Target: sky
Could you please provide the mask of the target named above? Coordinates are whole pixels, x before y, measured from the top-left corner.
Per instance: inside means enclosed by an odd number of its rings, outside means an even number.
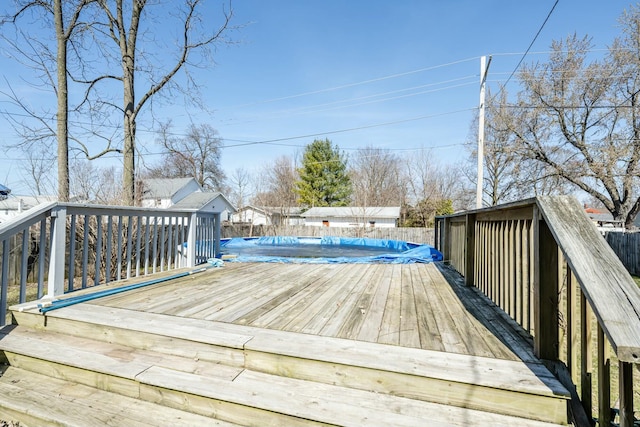
[[[596,57],[619,34],[618,17],[632,2],[620,0],[397,0],[233,0],[233,25],[239,27],[229,34],[232,43],[216,46],[213,66],[191,70],[193,76],[202,86],[201,94],[208,111],[184,105],[178,96],[153,109],[157,119],[171,118],[174,132],[181,135],[190,123],[213,125],[223,140],[221,164],[228,177],[239,167],[255,175],[280,156],[298,156],[312,140],[328,138],[348,155],[363,147],[384,148],[408,157],[427,149],[429,159],[442,164],[451,164],[468,158],[467,142],[479,102],[480,56],[492,56],[487,76],[487,87],[494,92],[507,82],[509,93],[517,92],[517,73],[511,77],[521,59],[526,63],[546,60],[552,40],[560,40],[572,34],[592,36]],[[8,148],[19,140],[6,118],[16,110],[0,96],[0,182],[13,189],[13,194],[28,194],[22,154]],[[0,92],[7,92],[9,83],[19,90],[18,95],[33,106],[45,101],[42,95],[22,84],[30,78],[24,67],[9,58],[4,45],[0,50]],[[138,142],[143,153],[143,163],[152,165],[162,158],[149,118],[138,125]],[[210,17],[220,17],[220,1],[207,1],[204,12]],[[96,164],[121,166],[119,157],[109,156]]]

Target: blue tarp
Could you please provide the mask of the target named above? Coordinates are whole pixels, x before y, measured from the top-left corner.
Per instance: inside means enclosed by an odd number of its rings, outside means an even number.
[[[336,237],[324,237],[320,238],[283,236],[267,236],[256,238],[235,238],[221,241],[223,252],[235,256],[227,257],[228,262],[265,262],[288,263],[388,263],[396,264],[425,263],[442,260],[442,254],[430,245],[418,245],[396,240],[382,239]],[[258,248],[263,245],[274,247],[295,247],[303,245],[313,245],[351,247],[364,247],[381,249],[383,253],[369,256],[349,257],[296,257],[259,255],[259,249],[249,254],[241,252],[243,248]],[[384,253],[384,249],[389,249],[389,253]]]

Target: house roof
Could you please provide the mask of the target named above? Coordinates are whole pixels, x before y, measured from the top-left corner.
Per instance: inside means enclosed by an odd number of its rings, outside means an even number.
[[[142,198],[145,199],[170,199],[181,189],[196,179],[192,178],[162,178],[146,179],[142,182],[144,187]]]
[[[303,208],[297,207],[260,207],[253,205],[246,205],[236,210],[239,212],[241,211],[252,210],[261,213],[265,215],[280,215],[284,214],[292,216],[299,215],[302,211]]]
[[[213,206],[214,212],[221,212],[224,210],[236,211],[235,207],[230,203],[222,193],[218,192],[195,192],[188,195],[170,207],[168,208],[171,210],[199,210],[214,202],[216,203],[217,207]],[[217,202],[216,199],[220,199]]]
[[[375,218],[396,219],[400,217],[400,207],[314,207],[300,215],[303,217],[320,217],[327,218],[331,217],[336,218]]]

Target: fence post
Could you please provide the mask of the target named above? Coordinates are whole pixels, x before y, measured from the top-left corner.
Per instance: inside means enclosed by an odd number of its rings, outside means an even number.
[[[560,270],[559,265],[560,259],[558,246],[546,222],[540,218],[538,207],[534,205],[533,220],[534,243],[534,353],[539,359],[558,360],[558,295]]]
[[[66,242],[66,207],[62,206],[57,206],[51,210],[51,225],[52,229],[51,248],[48,279],[48,286],[46,298],[52,299],[56,296],[64,294],[65,264]]]
[[[465,241],[465,284],[468,286],[473,286],[475,274],[474,268],[475,260],[475,228],[476,214],[466,214],[465,231],[466,236]]]

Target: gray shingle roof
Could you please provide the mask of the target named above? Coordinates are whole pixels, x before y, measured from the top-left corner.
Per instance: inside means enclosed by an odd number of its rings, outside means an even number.
[[[400,207],[315,207],[310,209],[301,215],[303,217],[346,218],[350,217],[363,218],[387,218],[396,219],[400,217]]]
[[[157,178],[153,179],[145,179],[143,183],[144,187],[143,196],[144,199],[170,199],[181,189],[186,186],[189,182],[194,180],[194,178]]]

